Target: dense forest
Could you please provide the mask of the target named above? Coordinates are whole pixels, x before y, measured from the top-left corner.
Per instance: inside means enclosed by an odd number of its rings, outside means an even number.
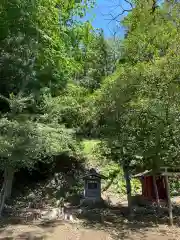
[[[114,162],[125,173],[127,193],[131,191],[129,175],[135,173],[139,170],[151,169],[156,170],[163,166],[171,167],[180,166],[180,42],[180,2],[175,0],[165,1],[143,0],[126,1],[129,6],[128,10],[122,9],[118,16],[109,16],[116,21],[125,12],[127,13],[118,24],[124,27],[126,33],[124,39],[106,39],[102,30],[94,28],[89,21],[81,21],[88,10],[94,6],[93,1],[57,0],[8,0],[0,2],[0,145],[0,166],[3,181],[1,195],[0,214],[3,209],[5,200],[11,196],[14,174],[23,169],[29,171],[42,162],[52,165],[56,158],[63,155],[70,159],[74,158],[81,162],[86,160],[84,145],[96,143],[96,161]]]

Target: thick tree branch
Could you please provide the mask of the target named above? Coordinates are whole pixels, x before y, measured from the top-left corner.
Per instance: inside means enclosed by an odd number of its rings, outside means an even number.
[[[107,185],[106,185],[102,191],[103,192],[107,191],[112,184],[114,180],[117,176],[120,171],[119,170],[115,170],[110,176],[110,178],[109,176],[110,180]]]

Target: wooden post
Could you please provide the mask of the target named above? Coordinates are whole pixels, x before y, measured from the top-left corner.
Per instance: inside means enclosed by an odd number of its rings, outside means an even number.
[[[153,182],[155,194],[157,206],[158,212],[160,208],[160,206],[159,195],[156,181],[156,177],[154,173],[153,174]]]
[[[166,190],[168,203],[169,217],[169,222],[172,227],[173,224],[173,218],[172,209],[172,205],[170,195],[170,188],[168,178],[167,172],[167,168],[166,167],[165,174],[165,178]]]

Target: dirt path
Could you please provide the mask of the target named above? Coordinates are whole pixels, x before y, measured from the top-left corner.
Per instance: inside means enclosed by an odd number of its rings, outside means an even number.
[[[51,239],[56,240],[60,240],[58,239],[65,240],[112,240],[116,239],[121,240],[143,240],[141,239],[148,240],[176,240],[180,239],[180,238],[174,231],[176,232],[176,230],[171,230],[170,232],[166,229],[167,230],[159,229],[148,229],[148,230],[137,233],[137,232],[126,231],[126,233],[120,232],[122,233],[113,232],[115,233],[101,230],[86,229],[82,228],[76,229],[71,226],[65,225],[67,226],[61,226],[57,227],[50,237],[46,239],[51,240]]]
[[[111,240],[110,234],[106,233],[105,231],[89,229],[84,228],[79,226],[66,223],[62,224],[62,223],[57,224],[56,226],[43,227],[39,227],[31,225],[27,226],[27,225],[7,226],[2,232],[1,230],[0,239],[3,240],[7,239],[26,240],[42,239],[51,240],[60,240],[58,239],[65,240]]]
[[[161,240],[180,240],[180,230],[178,227],[168,228],[165,224],[158,227],[154,227],[148,228],[150,227],[141,228],[135,225],[131,228],[124,225],[120,226],[115,225],[111,226],[109,225],[105,226],[94,224],[94,226],[83,226],[75,223],[75,224],[66,223],[61,221],[57,221],[46,225],[41,225],[37,226],[31,225],[16,225],[12,226],[12,225],[7,226],[3,229],[1,229],[0,234],[0,239],[9,240],[7,239],[24,240],[36,240],[40,239],[53,240],[105,240]]]
[[[56,240],[60,240],[58,239],[65,240],[103,240],[110,240],[112,239],[109,234],[104,231],[89,229],[81,228],[83,227],[78,228],[67,224],[67,225],[62,226],[58,226],[52,234],[51,236],[46,239],[51,240],[51,239]]]

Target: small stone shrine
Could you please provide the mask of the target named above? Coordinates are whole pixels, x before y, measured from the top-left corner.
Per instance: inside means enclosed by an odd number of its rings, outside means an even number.
[[[93,169],[90,169],[89,173],[83,177],[84,181],[84,196],[85,200],[99,201],[103,200],[101,198],[101,179],[105,179],[106,178],[102,175],[96,172],[96,170],[92,168]]]

